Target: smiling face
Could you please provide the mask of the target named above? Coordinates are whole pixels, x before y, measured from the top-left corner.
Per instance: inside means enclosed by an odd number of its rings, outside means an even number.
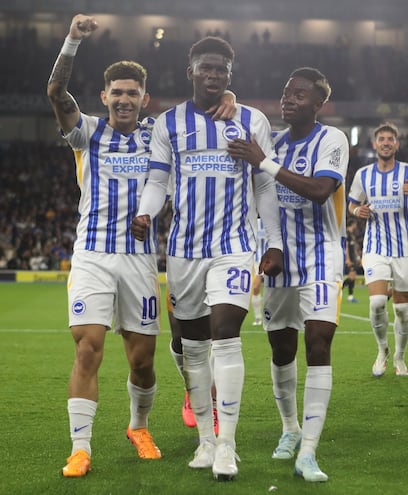
[[[280,101],[281,105],[281,109],[282,119],[291,125],[301,125],[314,124],[317,113],[323,105],[323,101],[322,97],[316,89],[313,82],[305,78],[296,76],[289,79],[285,87]]]
[[[109,125],[120,132],[126,134],[133,132],[136,128],[141,109],[146,107],[150,99],[149,95],[139,81],[131,79],[118,79],[107,84],[104,91],[101,92],[101,98],[104,105],[108,108],[109,114]]]
[[[187,78],[193,82],[194,92],[194,102],[201,110],[206,110],[213,105],[219,102],[225,90],[231,82],[231,75],[232,61],[220,54],[212,53],[196,55],[187,70]]]
[[[383,130],[378,132],[373,143],[373,147],[377,153],[379,159],[385,162],[389,161],[394,160],[395,155],[399,147],[399,142],[396,136],[393,132],[387,130]]]

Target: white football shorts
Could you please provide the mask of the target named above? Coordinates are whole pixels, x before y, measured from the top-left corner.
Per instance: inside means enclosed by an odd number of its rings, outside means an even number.
[[[404,292],[408,291],[408,257],[390,257],[369,253],[362,256],[362,264],[364,271],[365,279],[365,283],[368,284],[379,280],[392,281],[393,288],[398,291]]]
[[[119,333],[121,329],[147,335],[158,335],[160,330],[160,307],[156,256],[152,254],[114,254],[86,251],[75,251],[72,258],[71,269],[67,283],[69,311],[69,325],[100,324],[110,328],[114,326],[115,332]]]
[[[300,330],[304,329],[304,322],[308,320],[316,320],[329,322],[337,324],[338,326],[342,293],[342,283],[320,281],[301,286],[282,288],[276,288],[264,287],[264,330],[269,331],[280,330],[288,327]]]
[[[167,256],[167,277],[170,295],[170,300],[175,318],[186,320],[201,318],[211,313],[211,306],[218,304],[231,304],[248,310],[250,302],[253,267],[253,252],[224,255],[213,258],[189,259]]]

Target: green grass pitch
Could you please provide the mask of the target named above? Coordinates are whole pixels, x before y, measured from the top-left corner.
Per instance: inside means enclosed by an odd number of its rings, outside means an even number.
[[[60,470],[71,450],[66,405],[67,383],[74,355],[74,347],[67,325],[66,290],[64,284],[35,284],[1,283],[0,288],[0,361],[1,392],[0,401],[0,495],[9,495],[253,495],[273,493],[277,495],[387,495],[408,493],[408,471],[406,467],[408,431],[408,378],[395,376],[390,361],[386,374],[377,380],[371,376],[371,367],[377,353],[368,318],[368,296],[364,286],[356,290],[357,304],[348,303],[344,296],[341,321],[332,348],[333,390],[325,427],[317,454],[320,467],[329,474],[329,482],[322,484],[307,483],[293,476],[293,461],[272,461],[271,454],[280,435],[280,423],[272,394],[270,371],[270,351],[264,331],[252,325],[253,315],[249,313],[243,326],[242,335],[246,372],[240,419],[237,432],[237,451],[241,458],[238,479],[230,484],[213,481],[210,470],[191,470],[187,465],[197,445],[196,429],[185,428],[180,415],[184,393],[183,385],[168,350],[170,335],[166,313],[162,312],[162,332],[158,340],[156,359],[158,391],[148,425],[164,456],[160,461],[141,461],[124,435],[130,413],[126,387],[127,367],[121,338],[108,333],[104,359],[99,376],[100,386],[98,412],[94,423],[92,471],[82,479],[63,479]],[[305,367],[303,341],[298,356],[299,378],[299,408],[301,412]],[[392,351],[394,340],[390,324],[389,339]]]

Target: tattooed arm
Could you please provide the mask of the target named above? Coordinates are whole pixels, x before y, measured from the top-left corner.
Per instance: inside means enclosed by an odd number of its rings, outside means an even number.
[[[70,132],[78,122],[80,114],[80,110],[73,96],[66,90],[71,76],[74,59],[77,49],[83,38],[89,37],[93,31],[97,28],[97,24],[93,17],[78,14],[73,18],[68,35],[53,67],[48,83],[47,94],[59,124],[65,133]]]

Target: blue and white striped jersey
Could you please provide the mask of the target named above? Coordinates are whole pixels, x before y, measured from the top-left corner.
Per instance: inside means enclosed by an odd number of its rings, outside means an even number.
[[[306,138],[296,141],[290,140],[289,129],[273,133],[273,142],[279,163],[291,172],[308,177],[328,176],[338,180],[338,186],[335,192],[321,205],[298,195],[287,187],[277,182],[276,186],[279,204],[283,244],[284,266],[283,272],[275,278],[269,277],[266,283],[271,287],[286,287],[299,286],[323,280],[333,282],[342,280],[343,274],[346,232],[345,223],[346,208],[344,182],[348,164],[349,148],[346,136],[337,128],[316,123],[313,130]]]
[[[79,217],[77,228],[77,238],[74,244],[74,250],[85,250],[112,253],[124,253],[128,254],[156,252],[156,227],[154,223],[146,241],[142,242],[135,240],[130,231],[131,220],[136,214],[141,194],[148,176],[152,119],[148,119],[137,127],[135,131],[127,135],[122,134],[109,126],[106,119],[81,114],[78,124],[65,138],[74,150],[76,165],[77,182],[81,192],[78,209]]]
[[[349,201],[360,204],[365,203],[370,204],[374,214],[367,220],[363,244],[363,254],[370,253],[391,257],[408,257],[408,196],[403,194],[403,183],[408,180],[408,163],[396,161],[393,169],[385,172],[379,170],[377,163],[372,163],[357,170],[352,183],[349,194]]]
[[[154,127],[151,146],[152,152],[150,164],[151,170],[158,169],[169,172],[172,195],[173,217],[168,240],[168,255],[187,258],[209,258],[225,254],[256,251],[257,217],[252,178],[252,167],[246,162],[234,160],[227,151],[227,142],[237,137],[249,140],[252,134],[267,155],[271,153],[270,125],[265,115],[257,109],[238,104],[235,119],[224,121],[214,121],[190,100],[178,105],[159,116]]]

